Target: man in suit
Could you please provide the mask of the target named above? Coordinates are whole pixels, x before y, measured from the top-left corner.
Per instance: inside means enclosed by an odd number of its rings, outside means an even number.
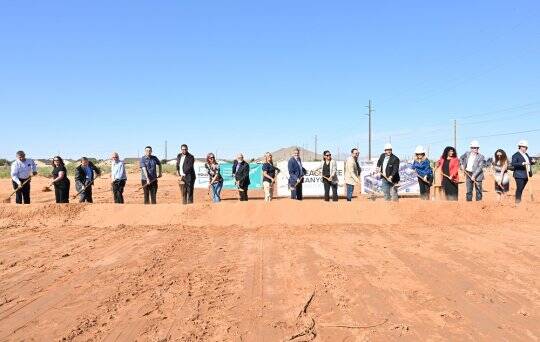
[[[235,179],[235,184],[238,189],[239,193],[239,201],[248,201],[248,189],[250,182],[249,174],[250,168],[249,164],[244,160],[243,154],[238,154],[237,158],[234,162],[232,172]]]
[[[96,177],[101,175],[101,170],[97,167],[86,157],[82,157],[80,164],[75,170],[75,183],[77,192],[82,192],[78,195],[80,196],[79,202],[82,203],[84,202],[93,203],[92,192],[92,187],[94,183],[94,180]]]
[[[528,142],[525,140],[521,140],[518,144],[518,151],[512,156],[511,165],[514,170],[513,175],[516,182],[516,186],[515,201],[518,205],[521,201],[523,191],[528,182],[529,178],[533,176],[532,172],[531,165],[535,164],[536,160],[532,158],[527,154],[528,146]]]
[[[359,176],[360,178],[361,169],[358,162],[359,152],[357,148],[353,148],[351,151],[351,156],[346,160],[344,173],[346,188],[346,195],[347,201],[351,201],[354,191],[355,184],[359,186],[361,182]]]
[[[388,201],[392,200],[394,201],[398,201],[398,196],[396,184],[398,184],[400,180],[399,171],[400,161],[398,157],[393,154],[393,149],[391,144],[387,143],[384,147],[384,153],[380,155],[380,157],[377,163],[377,167],[379,171],[382,178],[382,188],[384,195],[385,200]]]
[[[466,177],[466,187],[467,191],[466,196],[466,201],[472,201],[473,193],[473,187],[476,191],[476,201],[482,201],[482,182],[484,178],[483,168],[484,166],[484,156],[479,153],[479,141],[473,140],[470,145],[470,150],[461,156],[460,161],[461,165]]]
[[[291,192],[291,199],[299,200],[303,200],[302,191],[302,184],[304,181],[304,177],[307,171],[303,168],[301,159],[299,155],[299,149],[295,147],[292,157],[288,160],[289,184],[289,188]]]
[[[179,182],[182,199],[183,204],[193,204],[194,185],[196,177],[194,166],[195,159],[193,155],[188,152],[188,146],[185,144],[181,144],[181,152],[177,156],[176,166],[177,174],[180,178],[179,177]]]

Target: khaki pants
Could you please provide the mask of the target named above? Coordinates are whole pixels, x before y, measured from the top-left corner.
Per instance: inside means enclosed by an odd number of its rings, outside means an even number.
[[[270,201],[272,200],[273,194],[273,185],[269,182],[264,181],[263,184],[265,197],[265,201],[269,202]]]

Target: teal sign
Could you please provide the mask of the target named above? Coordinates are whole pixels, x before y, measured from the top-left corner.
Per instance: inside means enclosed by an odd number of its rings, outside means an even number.
[[[250,174],[249,172],[250,182],[249,189],[263,189],[262,180],[262,164],[250,163]],[[220,163],[220,171],[224,181],[223,189],[236,189],[235,181],[232,175],[232,163]]]

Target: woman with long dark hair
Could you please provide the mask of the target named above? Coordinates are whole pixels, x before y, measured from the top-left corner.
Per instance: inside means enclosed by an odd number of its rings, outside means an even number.
[[[445,194],[446,200],[457,201],[458,199],[459,168],[459,160],[457,156],[457,153],[454,147],[449,146],[445,148],[441,157],[437,163],[437,168],[441,168],[442,177],[441,181],[441,185]]]
[[[501,196],[506,194],[509,190],[509,180],[508,171],[508,160],[507,155],[503,149],[499,149],[495,152],[492,166],[494,171],[495,187],[495,191],[497,194],[497,198],[500,202]]]
[[[67,171],[63,159],[59,156],[55,156],[53,159],[53,163],[52,180],[50,186],[54,186],[56,203],[69,203],[69,196],[70,182],[67,176]]]
[[[209,188],[212,192],[212,201],[215,203],[219,203],[221,200],[221,192],[223,185],[223,178],[220,172],[220,167],[213,153],[208,153],[206,159],[205,167],[207,170],[209,177]]]

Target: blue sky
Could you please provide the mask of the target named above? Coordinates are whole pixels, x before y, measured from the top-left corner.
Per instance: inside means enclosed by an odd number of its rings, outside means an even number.
[[[513,151],[519,138],[529,139],[532,153],[540,153],[540,1],[440,1],[427,1],[333,1],[151,1],[0,1],[0,116],[4,121],[0,149],[0,157],[12,158],[16,150],[24,149],[30,157],[43,158],[59,153],[66,157],[92,156],[105,157],[114,149],[124,156],[136,156],[149,143],[162,158],[165,139],[169,144],[169,158],[177,153],[180,143],[187,143],[198,157],[212,150],[224,159],[241,151],[249,158],[277,148],[298,145],[313,149],[314,134],[318,136],[319,150],[345,151],[358,144],[364,158],[367,154],[367,102],[373,100],[373,154],[380,154],[383,144],[391,139],[397,155],[410,155],[418,143],[429,147],[433,157],[452,141],[452,119],[458,118],[458,153],[464,152],[469,141],[478,136],[484,153],[491,155],[498,146]]]

